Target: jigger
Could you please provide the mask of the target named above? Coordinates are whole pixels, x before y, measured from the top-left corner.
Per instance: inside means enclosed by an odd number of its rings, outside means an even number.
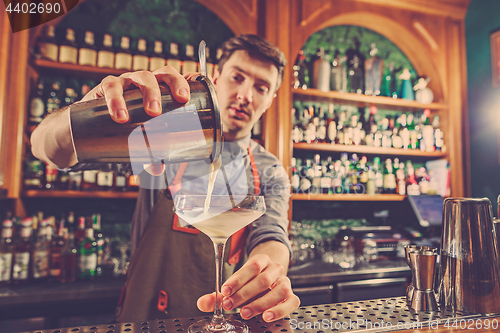
[[[410,253],[416,251],[429,251],[438,253],[437,252],[437,248],[428,246],[412,245],[407,245],[409,246],[405,246],[405,255],[406,261],[408,265],[412,271],[412,280],[409,284],[406,290],[406,295],[407,305],[410,307],[415,288],[414,284],[413,271],[412,266],[410,262]]]
[[[434,290],[435,268],[438,254],[434,251],[429,251],[415,250],[409,252],[410,260],[410,264],[412,268],[412,274],[414,281],[414,288],[413,295],[411,299],[410,310],[417,312],[425,311],[430,312],[437,311],[438,307]]]

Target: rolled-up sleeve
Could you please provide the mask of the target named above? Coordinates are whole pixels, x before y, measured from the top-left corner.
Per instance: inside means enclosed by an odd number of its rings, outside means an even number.
[[[292,253],[291,246],[288,236],[288,214],[290,195],[290,183],[287,172],[280,161],[273,155],[264,150],[262,146],[258,146],[252,150],[259,173],[260,181],[261,185],[260,190],[265,199],[266,206],[266,210],[265,214],[252,223],[247,239],[246,251],[248,255],[259,243],[273,240],[281,242],[286,245],[291,256]]]

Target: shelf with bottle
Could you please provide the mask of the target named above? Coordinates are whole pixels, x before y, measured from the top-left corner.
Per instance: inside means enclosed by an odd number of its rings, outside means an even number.
[[[86,191],[64,190],[25,190],[22,195],[23,197],[30,198],[89,198],[112,199],[137,199],[138,192],[124,192],[102,191]]]
[[[446,158],[446,152],[440,151],[427,152],[415,149],[392,148],[368,146],[364,145],[344,145],[328,143],[309,143],[301,142],[299,143],[294,143],[293,146],[294,151],[321,152],[333,152],[340,153],[344,152],[351,153],[356,153],[368,155],[391,156],[398,156],[419,157],[431,159]]]
[[[299,193],[294,193],[290,196],[292,200],[303,201],[363,201],[395,201],[393,202],[403,201],[406,197],[405,195],[395,194],[375,194],[371,195],[367,194],[321,194]]]
[[[372,105],[382,108],[389,108],[394,110],[409,111],[420,111],[424,109],[428,109],[438,111],[448,109],[448,105],[444,103],[437,103],[435,102],[427,104],[416,102],[418,101],[403,99],[396,99],[391,97],[379,96],[375,96],[339,91],[322,91],[318,89],[310,88],[305,89],[297,88],[292,90],[295,99],[306,101],[314,100],[319,101],[327,101],[344,104],[349,104],[361,107],[368,107]]]

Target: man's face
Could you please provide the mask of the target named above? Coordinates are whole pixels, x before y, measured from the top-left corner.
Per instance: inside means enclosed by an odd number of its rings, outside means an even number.
[[[263,61],[250,57],[246,51],[240,50],[236,50],[226,62],[221,73],[216,72],[213,79],[219,103],[224,132],[225,140],[236,140],[246,136],[250,133],[253,126],[270,106],[275,96],[278,74],[278,69],[271,62]]]

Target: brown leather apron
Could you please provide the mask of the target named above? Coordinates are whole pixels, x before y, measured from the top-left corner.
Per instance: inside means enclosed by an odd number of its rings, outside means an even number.
[[[116,311],[115,318],[116,322],[133,322],[160,319],[201,316],[206,314],[199,311],[196,304],[198,298],[215,291],[215,255],[213,243],[208,236],[191,227],[179,227],[173,210],[174,206],[172,200],[165,195],[165,191],[161,191],[148,220],[147,226],[141,238],[127,271],[127,277]],[[228,277],[234,270],[243,258],[248,226],[232,236],[228,242],[229,256],[226,255],[224,276]],[[257,195],[260,191],[260,180],[252,152],[248,149],[251,163],[254,189]],[[179,169],[169,189],[173,193],[180,189],[181,179],[187,164],[182,164]]]

